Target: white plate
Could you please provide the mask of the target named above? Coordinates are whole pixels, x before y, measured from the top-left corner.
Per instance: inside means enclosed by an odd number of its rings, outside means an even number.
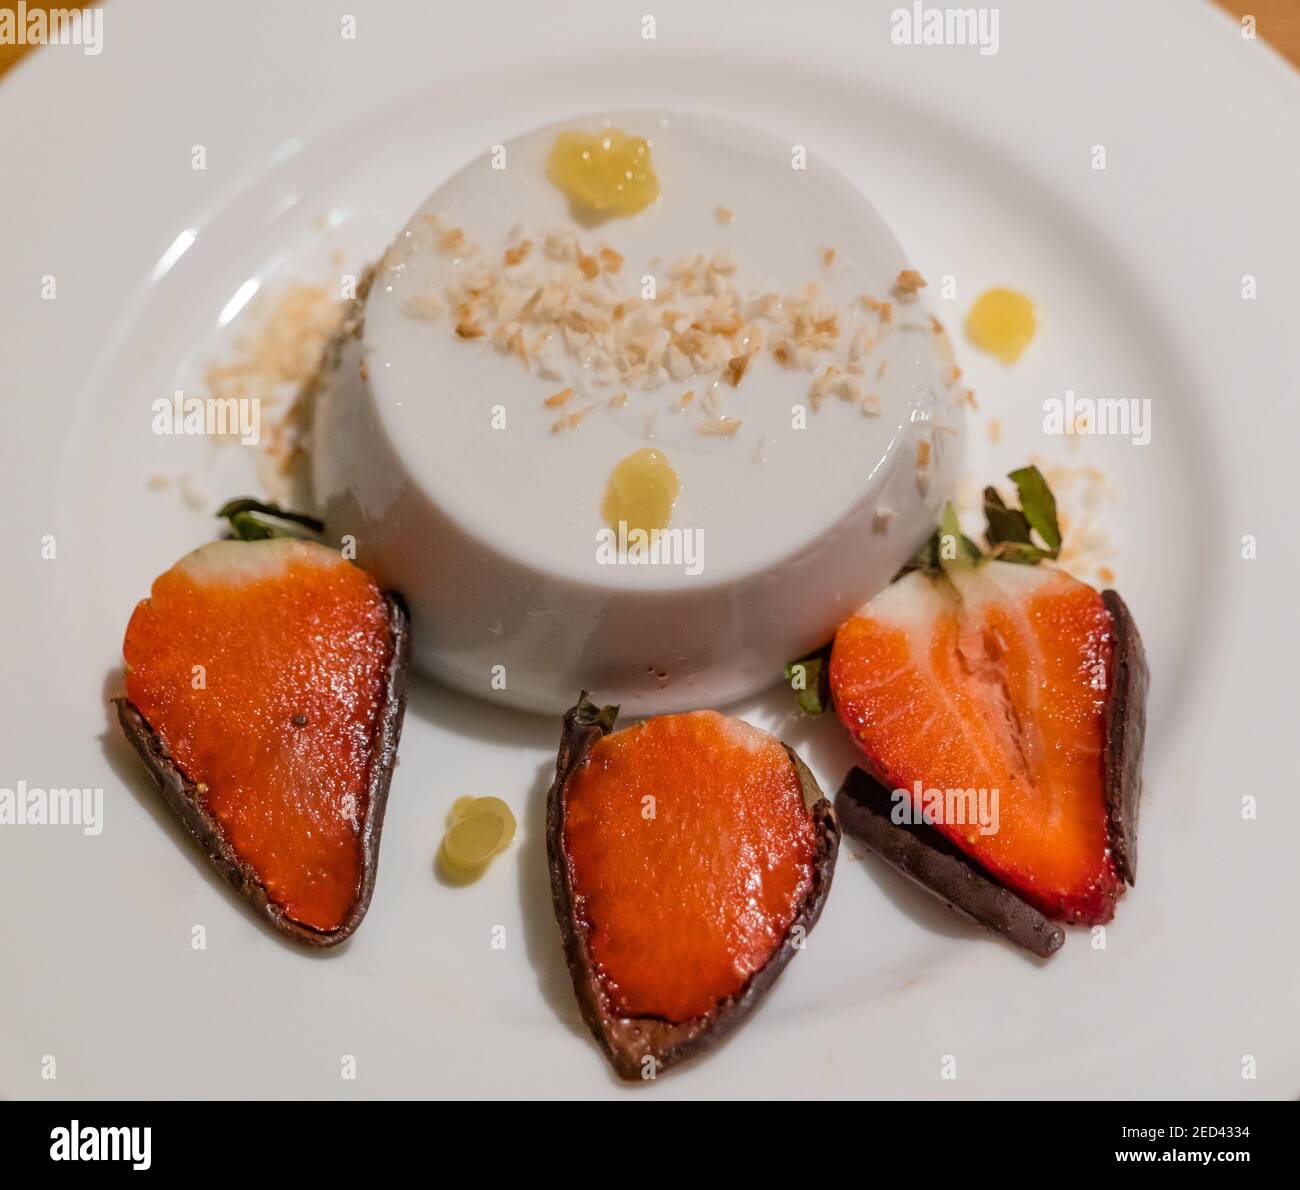
[[[891,3],[706,5],[658,0],[655,40],[642,39],[643,6],[609,2],[462,6],[353,2],[355,41],[330,5],[247,1],[202,9],[155,0],[113,0],[98,58],[69,46],[41,48],[0,85],[0,323],[4,328],[6,550],[0,786],[103,786],[105,830],[0,826],[0,945],[9,973],[0,992],[0,1094],[24,1096],[464,1095],[1293,1096],[1300,1090],[1294,850],[1300,827],[1294,742],[1298,552],[1290,522],[1300,405],[1292,345],[1300,306],[1300,173],[1293,150],[1300,86],[1282,62],[1211,8],[1173,0],[1000,4],[1000,52],[891,44]],[[104,710],[119,679],[121,630],[154,575],[215,530],[211,519],[144,487],[148,473],[189,471],[214,500],[249,485],[245,456],[150,433],[150,402],[196,380],[240,324],[220,326],[241,285],[331,278],[334,247],[354,270],[448,172],[509,135],[570,113],[641,105],[703,110],[756,122],[828,159],[865,189],[931,282],[936,312],[955,328],[983,286],[1014,283],[1041,303],[1042,334],[1012,370],[958,345],[980,402],[971,475],[990,481],[1034,453],[1103,468],[1115,491],[1103,514],[1116,544],[1112,565],[1146,638],[1153,678],[1139,886],[1125,897],[1102,951],[1081,931],[1045,966],[965,927],[846,845],[823,922],[753,1021],[719,1051],[645,1089],[620,1089],[577,1020],[549,907],[540,819],[558,725],[418,684],[411,699],[369,919],[342,952],[317,957],[288,948],[254,924],[167,815]],[[446,807],[462,793],[500,794],[518,809],[522,838],[480,884],[456,891],[437,882],[431,861]],[[1152,400],[1152,443],[1044,438],[1041,402],[1065,392]],[[739,711],[796,744],[832,791],[853,757],[835,724],[793,722],[781,692]],[[937,277],[956,277],[957,299],[937,301]],[[1242,275],[1258,276],[1258,300],[1241,299]],[[995,415],[1006,435],[994,448],[983,431]],[[1242,535],[1257,537],[1258,559],[1242,560]],[[207,170],[190,169],[193,145],[206,146]],[[43,276],[56,277],[57,300],[41,300]],[[206,926],[207,950],[190,947],[194,925]]]

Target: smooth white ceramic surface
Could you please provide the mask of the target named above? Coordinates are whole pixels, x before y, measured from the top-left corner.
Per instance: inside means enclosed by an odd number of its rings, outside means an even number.
[[[344,41],[337,13],[317,3],[231,3],[205,10],[158,0],[112,0],[100,57],[47,46],[0,81],[0,306],[5,344],[0,468],[8,512],[0,637],[5,657],[0,782],[104,788],[104,831],[0,827],[1,1093],[8,1096],[906,1096],[1293,1097],[1298,1093],[1294,853],[1300,820],[1294,747],[1295,602],[1300,562],[1291,538],[1293,458],[1300,425],[1291,343],[1300,303],[1300,177],[1289,144],[1300,112],[1296,75],[1215,9],[1183,0],[1000,3],[1001,51],[893,45],[889,3],[720,6],[658,0],[656,40],[641,39],[643,8],[614,3],[458,6],[350,2],[358,36]],[[150,433],[151,401],[199,378],[247,323],[221,316],[252,281],[269,297],[292,278],[335,282],[377,256],[412,210],[446,177],[518,129],[597,109],[670,106],[736,118],[808,147],[868,194],[927,278],[955,277],[957,295],[934,309],[953,328],[984,285],[1010,282],[1034,296],[1044,315],[1039,339],[1011,370],[956,344],[982,409],[972,420],[970,478],[982,483],[1037,455],[1103,468],[1115,490],[1100,510],[1115,545],[1109,563],[1146,639],[1153,677],[1139,872],[1100,951],[1078,930],[1044,967],[967,928],[846,845],[822,921],[760,1011],[717,1053],[646,1088],[619,1087],[577,1021],[550,909],[540,831],[558,724],[419,682],[413,692],[385,826],[379,879],[368,920],[340,953],[303,955],[256,927],[169,818],[105,711],[119,684],[121,632],[154,575],[216,531],[210,516],[144,486],[148,472],[189,470],[212,502],[251,486],[245,453]],[[466,792],[506,797],[522,823],[518,843],[469,889],[440,886],[431,863],[447,809]],[[1044,437],[1042,402],[1067,390],[1152,400],[1152,442]],[[737,709],[796,746],[829,789],[854,758],[834,723],[799,721],[775,694]],[[1242,275],[1257,277],[1258,299],[1242,301]],[[207,170],[190,169],[193,145],[206,146]],[[44,276],[57,277],[57,301],[40,299]]]
[[[360,561],[406,598],[413,615],[415,656],[422,669],[468,692],[532,710],[563,712],[583,688],[635,715],[730,703],[771,686],[786,662],[822,644],[849,613],[885,585],[930,533],[961,472],[965,413],[950,346],[920,300],[900,301],[892,291],[908,259],[875,210],[846,179],[805,150],[792,169],[792,146],[767,132],[712,117],[644,110],[576,117],[504,142],[443,182],[411,218],[382,259],[365,303],[362,335],[347,341],[315,415],[314,487],[333,538],[355,537]],[[558,332],[528,367],[484,338],[469,342],[455,334],[454,289],[471,276],[502,275],[505,246],[526,238],[537,247],[508,277],[522,292],[535,292],[554,272],[542,247],[548,235],[573,238],[593,257],[606,246],[624,257],[618,274],[598,281],[623,300],[638,300],[647,277],[656,283],[661,309],[696,308],[699,299],[665,297],[675,262],[727,252],[742,310],[766,292],[785,297],[815,284],[818,306],[839,318],[839,344],[795,367],[774,361],[775,323],[753,320],[768,337],[738,386],[709,373],[627,382],[563,351]],[[596,131],[607,125],[648,140],[661,198],[637,215],[586,226],[546,174],[547,155],[560,130]],[[665,545],[684,547],[657,564],[611,559],[601,507],[609,475],[621,458],[650,445],[666,457],[682,484]],[[855,381],[879,411],[831,395],[814,407],[810,385],[827,366],[847,367],[850,344],[870,339]],[[720,411],[741,424],[730,437],[701,434],[703,398],[711,388]],[[434,221],[461,231],[473,251],[440,251]],[[580,426],[552,433],[559,415],[594,404]],[[433,319],[411,315],[412,303],[432,295],[445,311]],[[857,299],[893,300],[889,322]],[[565,387],[576,395],[558,412],[544,401]],[[724,226],[714,213],[723,204],[736,215]],[[924,469],[916,467],[920,443],[930,452]]]

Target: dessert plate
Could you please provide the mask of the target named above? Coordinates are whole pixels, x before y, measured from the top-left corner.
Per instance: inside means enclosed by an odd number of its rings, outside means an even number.
[[[1292,607],[1300,563],[1287,523],[1300,415],[1289,342],[1299,305],[1300,171],[1284,151],[1300,114],[1300,79],[1217,10],[1175,1],[1000,4],[995,54],[974,45],[902,45],[892,3],[722,6],[572,3],[459,8],[355,1],[348,19],[314,4],[237,2],[203,14],[158,0],[114,0],[105,13],[103,54],[44,47],[0,83],[0,159],[7,163],[0,269],[7,425],[0,448],[10,528],[2,600],[6,690],[0,725],[0,787],[103,789],[100,828],[0,825],[0,948],[14,976],[4,981],[0,1094],[12,1096],[1139,1096],[1280,1097],[1300,1092],[1293,847],[1300,830],[1291,718],[1298,654]],[[645,1087],[619,1086],[581,1026],[550,905],[543,830],[560,722],[416,682],[389,799],[378,881],[366,925],[346,945],[322,956],[291,950],[245,914],[172,819],[110,719],[126,620],[154,575],[216,532],[215,506],[257,484],[250,451],[153,433],[153,405],[238,353],[290,285],[338,286],[374,258],[427,194],[465,163],[522,131],[583,112],[648,108],[696,111],[755,124],[831,163],[870,197],[926,279],[928,305],[954,332],[983,288],[1008,283],[1037,300],[1043,326],[1022,361],[1009,369],[953,337],[980,408],[970,416],[969,488],[1036,458],[1053,479],[1080,551],[1071,568],[1091,583],[1109,568],[1142,629],[1153,676],[1139,877],[1103,938],[1078,929],[1045,965],[965,927],[847,843],[819,928],[752,1021],[716,1052]],[[521,823],[517,841],[474,886],[441,884],[433,860],[451,802],[468,793],[506,798]],[[782,688],[730,709],[793,744],[831,792],[856,758],[836,723],[800,719]],[[1049,434],[1048,403],[1068,396],[1144,401],[1150,435]]]

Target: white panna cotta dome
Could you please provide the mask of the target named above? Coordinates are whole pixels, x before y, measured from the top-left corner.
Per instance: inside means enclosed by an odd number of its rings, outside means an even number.
[[[470,164],[434,191],[378,264],[355,335],[347,338],[316,403],[312,485],[332,536],[355,536],[358,560],[405,597],[412,613],[414,658],[420,669],[462,690],[533,710],[564,710],[583,688],[638,715],[720,705],[774,684],[786,662],[825,642],[844,618],[887,583],[930,533],[960,474],[964,418],[949,342],[914,291],[907,258],[874,208],[835,170],[758,130],[699,115],[621,111],[529,132]],[[558,133],[606,128],[646,139],[661,194],[644,210],[595,222],[547,177],[547,160]],[[655,561],[620,545],[601,513],[609,476],[621,459],[651,447],[678,476],[680,491]]]

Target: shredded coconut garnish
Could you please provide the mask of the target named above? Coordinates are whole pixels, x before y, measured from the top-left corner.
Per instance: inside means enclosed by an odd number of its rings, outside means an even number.
[[[848,331],[844,312],[823,297],[816,281],[788,293],[745,293],[735,281],[737,266],[728,247],[679,259],[666,268],[666,281],[650,298],[620,277],[625,258],[607,244],[588,249],[573,232],[549,231],[527,239],[515,228],[496,268],[471,261],[463,230],[434,215],[425,217],[431,242],[442,251],[461,253],[442,291],[409,298],[403,305],[410,317],[434,321],[445,308],[457,339],[488,343],[546,381],[566,382],[576,365],[584,371],[583,388],[614,390],[590,399],[612,408],[625,404],[631,394],[691,381],[693,388],[670,404],[691,417],[699,434],[731,437],[742,422],[722,409],[719,387],[740,388],[754,360],[763,353],[785,368],[811,373],[808,401],[817,409],[829,396],[848,402],[869,416],[879,412],[879,400],[863,384],[864,365],[891,319],[891,306],[864,295],[858,305],[875,316],[867,327],[856,325],[863,315],[855,313]],[[383,262],[399,272],[419,245],[417,234]],[[552,428],[574,428],[583,418],[565,408],[567,416]],[[824,264],[834,259],[834,250],[826,249]],[[720,223],[731,215],[718,207]]]
[[[257,401],[261,407],[263,433],[257,456],[258,475],[273,497],[286,499],[291,485],[290,476],[302,457],[299,393],[316,383],[326,349],[343,324],[346,304],[327,286],[293,283],[280,292],[248,335],[236,340],[231,359],[208,366],[203,379],[209,395],[214,400],[236,399]],[[434,317],[422,303],[416,317]]]
[[[919,272],[913,269],[903,269],[896,279],[894,288],[896,296],[902,301],[908,301],[913,300],[920,289],[926,286],[926,282]]]

